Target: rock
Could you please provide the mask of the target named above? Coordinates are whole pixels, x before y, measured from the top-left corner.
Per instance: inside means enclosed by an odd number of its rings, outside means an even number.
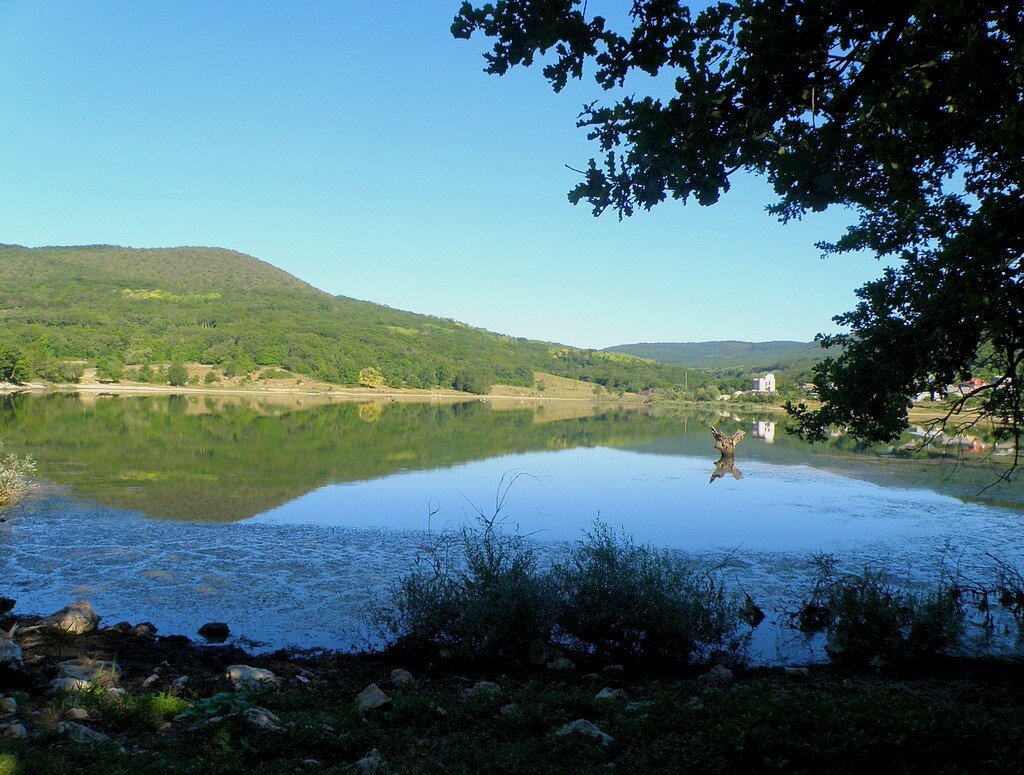
[[[77,721],[88,719],[89,715],[88,711],[86,709],[78,707],[72,707],[66,711],[66,718]]]
[[[627,696],[623,690],[614,688],[606,687],[597,694],[595,698],[597,700],[620,701],[626,700]]]
[[[83,691],[89,689],[92,685],[90,681],[84,679],[69,677],[61,677],[51,681],[50,684],[52,692],[60,694],[65,693],[73,693]]]
[[[506,716],[514,714],[518,709],[517,704],[513,703],[508,703],[500,708],[499,711],[501,714]]]
[[[625,711],[631,713],[638,713],[648,709],[655,704],[651,701],[636,701],[634,702],[628,702],[624,707]]]
[[[610,675],[620,675],[624,673],[624,667],[620,664],[612,664],[604,667],[603,672]]]
[[[584,719],[578,719],[567,724],[554,733],[558,737],[563,737],[571,735],[580,736],[599,741],[606,747],[615,743],[614,738],[601,731],[600,729],[590,722]]]
[[[472,688],[464,690],[463,695],[470,699],[485,699],[497,697],[501,695],[502,691],[500,686],[493,682],[481,680],[476,683]]]
[[[703,702],[700,697],[694,696],[690,696],[683,705],[687,710],[694,711],[703,711],[705,707]]]
[[[14,608],[16,604],[16,600],[6,597],[0,597],[0,616],[9,612]]]
[[[74,635],[86,634],[96,630],[101,617],[97,615],[88,601],[84,600],[79,600],[42,620],[41,624]]]
[[[155,673],[149,676],[144,680],[142,684],[142,688],[148,688],[156,683],[160,680],[160,676]]]
[[[378,749],[373,748],[367,756],[357,761],[354,766],[354,771],[360,775],[379,775],[387,771],[387,766],[383,759],[382,755]]]
[[[17,723],[11,724],[0,724],[0,739],[27,739],[28,733],[26,728],[23,724]]]
[[[111,661],[78,658],[58,663],[58,674],[60,678],[69,678],[81,680],[90,684],[97,683],[104,683],[109,684],[117,681],[120,674],[119,668]]]
[[[442,648],[438,653],[438,657],[443,660],[450,660],[454,659],[455,655],[453,651],[447,648]]]
[[[0,697],[0,715],[8,715],[16,713],[18,705],[16,699],[12,697]]]
[[[852,680],[848,679],[843,679],[842,685],[845,690],[850,691],[854,689],[854,684]]]
[[[124,688],[116,687],[112,687],[107,689],[107,693],[111,696],[118,700],[123,699],[125,692]]]
[[[883,657],[879,655],[875,655],[868,660],[868,666],[879,670],[884,668],[888,665],[888,661]]]
[[[11,639],[5,639],[3,633],[0,633],[0,666],[4,666],[10,668],[19,668],[24,664],[23,652],[20,646]]]
[[[563,657],[560,657],[547,663],[546,667],[548,670],[559,671],[570,671],[575,670],[575,664],[567,658]]]
[[[272,671],[238,664],[227,666],[224,677],[231,683],[233,688],[237,691],[247,685],[262,686],[279,686],[279,679]]]
[[[374,711],[388,708],[391,704],[391,699],[384,693],[380,689],[376,683],[372,683],[357,695],[355,702],[358,710],[362,714]]]
[[[249,707],[243,714],[247,722],[254,727],[264,731],[279,732],[283,730],[280,719],[274,714],[265,708],[259,707]]]
[[[156,626],[148,622],[144,622],[133,626],[128,632],[128,636],[151,639],[156,637],[157,630]]]
[[[198,634],[208,641],[216,643],[224,642],[230,636],[230,630],[227,624],[223,622],[208,622],[198,629]]]
[[[810,672],[808,668],[804,667],[784,667],[784,673],[787,678],[794,679],[805,678],[810,676]]]
[[[304,688],[308,688],[312,685],[312,681],[304,675],[295,675],[292,679],[293,683]]]
[[[729,686],[735,683],[735,677],[732,671],[722,665],[717,665],[703,675],[700,679],[705,685],[712,687],[722,687]]]
[[[114,625],[112,625],[110,629],[118,631],[122,633],[122,634],[126,634],[131,631],[132,627],[130,623],[126,621],[122,621]]]
[[[110,738],[106,735],[83,725],[73,722],[67,721],[61,723],[58,727],[58,732],[66,736],[73,742],[80,745],[94,745],[109,742]]]
[[[559,648],[542,639],[538,638],[531,643],[529,654],[529,659],[530,663],[536,666],[545,666],[550,662],[560,658],[564,656],[563,651]]]
[[[180,691],[184,690],[190,680],[188,676],[183,675],[174,680],[171,685],[174,690]]]
[[[391,680],[394,685],[401,688],[411,688],[416,686],[416,679],[407,671],[403,669],[396,669],[391,671]]]

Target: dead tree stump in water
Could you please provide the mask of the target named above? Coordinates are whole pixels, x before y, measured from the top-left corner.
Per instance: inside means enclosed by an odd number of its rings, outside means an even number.
[[[744,430],[738,430],[730,436],[723,434],[711,425],[711,432],[716,441],[715,447],[720,451],[723,457],[730,457],[734,456],[736,446],[745,435]]]

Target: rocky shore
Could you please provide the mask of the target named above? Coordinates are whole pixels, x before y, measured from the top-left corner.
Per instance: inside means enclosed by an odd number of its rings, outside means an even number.
[[[542,644],[529,664],[484,666],[461,663],[444,654],[250,654],[230,644],[218,645],[160,633],[148,622],[106,625],[84,600],[47,617],[16,616],[0,598],[0,774],[36,772],[638,772],[899,771],[1020,772],[1024,736],[1024,663],[952,662],[912,672],[844,671],[826,666],[744,670],[739,666],[702,666],[672,674],[636,672]],[[216,641],[228,636],[224,623],[212,623],[203,634]]]

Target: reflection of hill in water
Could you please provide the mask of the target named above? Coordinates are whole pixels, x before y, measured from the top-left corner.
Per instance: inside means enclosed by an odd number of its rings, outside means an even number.
[[[583,404],[513,408],[474,401],[462,403],[386,403],[323,402],[315,399],[269,400],[212,396],[159,396],[83,399],[72,395],[14,396],[0,402],[0,427],[11,451],[34,455],[41,477],[73,486],[78,494],[117,508],[136,510],[152,517],[206,521],[233,521],[259,514],[330,483],[363,481],[403,471],[450,467],[471,461],[521,452],[647,443],[680,430],[676,420],[653,420],[633,410],[601,409]]]
[[[769,445],[751,435],[752,423],[723,422],[714,412],[688,412],[660,418],[636,411],[572,403],[529,405],[516,401],[447,403],[343,402],[317,397],[146,396],[85,398],[69,395],[0,397],[0,433],[11,451],[35,456],[41,477],[72,486],[78,494],[113,507],[135,510],[156,518],[227,522],[258,515],[328,484],[376,479],[403,471],[445,468],[502,455],[597,446],[616,447],[649,454],[681,455],[708,459],[709,476],[717,456],[708,428],[711,423],[728,432],[743,426],[749,434],[738,449],[738,468],[747,460],[825,468],[885,484],[927,488],[969,499],[994,480],[990,467],[970,466],[951,473],[949,461],[899,460],[860,451],[852,440],[840,437],[824,445],[809,446],[780,430]],[[1024,508],[1022,488],[1003,485],[984,494],[988,503]]]

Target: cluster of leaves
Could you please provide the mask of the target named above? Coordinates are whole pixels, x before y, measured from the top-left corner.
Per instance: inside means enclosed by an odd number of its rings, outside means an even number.
[[[957,586],[943,582],[924,594],[914,594],[891,582],[884,573],[866,568],[859,574],[837,574],[835,559],[829,555],[819,555],[814,558],[819,573],[813,591],[797,614],[799,627],[806,632],[826,630],[828,634],[827,653],[836,662],[863,664],[875,658],[891,661],[904,661],[947,653],[959,644],[965,628],[965,615]]]
[[[57,364],[75,358],[102,366],[102,378],[114,380],[121,364],[200,363],[216,365],[228,376],[253,373],[263,365],[337,384],[358,385],[371,375],[373,384],[415,388],[448,387],[475,393],[486,393],[494,383],[532,387],[536,370],[593,382],[618,390],[637,392],[684,382],[681,369],[645,360],[500,335],[446,319],[415,314],[348,298],[330,296],[255,258],[224,250],[191,248],[140,250],[104,246],[32,249],[0,245],[5,280],[0,287],[0,315],[7,343],[26,355],[29,372],[48,379],[57,375]],[[137,290],[144,283],[152,292]]]
[[[378,625],[388,639],[413,649],[446,647],[464,658],[523,661],[534,643],[558,640],[617,661],[653,664],[685,664],[723,656],[735,657],[741,647],[739,609],[713,572],[699,571],[672,554],[635,542],[600,523],[562,561],[545,570],[521,535],[501,532],[497,513],[480,519],[478,528],[465,528],[455,541],[443,540],[427,554],[429,561],[403,578],[395,589],[391,608],[378,615]]]
[[[790,407],[807,438],[822,439],[829,425],[848,426],[859,438],[889,442],[908,424],[909,396],[959,382],[984,369],[994,376],[980,392],[982,415],[1003,422],[1004,435],[1019,445],[1024,426],[1024,246],[1024,79],[1021,75],[1024,40],[1020,3],[1006,0],[905,0],[881,2],[731,0],[694,11],[678,0],[636,0],[622,28],[588,12],[586,0],[499,0],[482,5],[464,1],[451,27],[456,38],[468,38],[478,31],[496,41],[485,57],[487,71],[498,75],[547,55],[543,73],[556,92],[594,63],[594,80],[605,90],[618,89],[616,102],[586,104],[578,121],[600,149],[568,199],[589,202],[596,215],[609,209],[624,217],[670,198],[714,205],[740,170],[766,177],[779,199],[767,209],[784,221],[837,204],[853,212],[857,221],[836,241],[819,245],[827,254],[865,252],[895,263],[858,291],[858,307],[834,319],[850,333],[820,338],[825,346],[843,346],[842,354],[819,363],[813,376],[823,405]],[[635,84],[653,95],[622,89],[633,74],[653,76]]]

